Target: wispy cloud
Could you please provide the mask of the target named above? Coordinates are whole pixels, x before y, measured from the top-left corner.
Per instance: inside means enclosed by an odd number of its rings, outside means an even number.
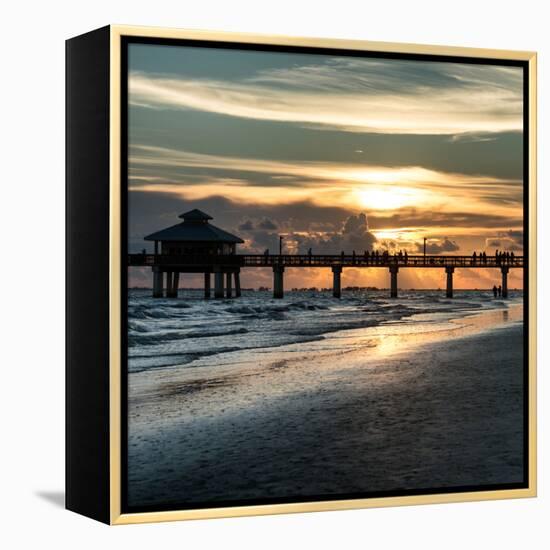
[[[520,69],[493,66],[438,63],[331,58],[327,61],[283,69],[264,70],[237,81],[132,72],[129,78],[129,100],[132,105],[160,109],[190,109],[252,119],[295,123],[320,129],[335,128],[346,131],[411,134],[457,134],[522,130],[522,74]]]
[[[194,201],[218,194],[237,201],[268,204],[287,203],[308,200],[318,205],[333,204],[349,208],[367,208],[371,210],[392,210],[408,206],[414,206],[426,209],[452,211],[468,208],[473,212],[487,210],[488,205],[500,214],[515,215],[522,205],[521,182],[480,175],[468,175],[436,171],[417,166],[398,167],[313,161],[284,161],[211,155],[154,146],[135,144],[130,149],[130,176],[131,188],[147,191],[161,191],[179,194]],[[265,176],[274,179],[271,185],[265,183]],[[259,183],[254,180],[258,173],[264,177]],[[193,170],[201,170],[200,174],[194,175]]]

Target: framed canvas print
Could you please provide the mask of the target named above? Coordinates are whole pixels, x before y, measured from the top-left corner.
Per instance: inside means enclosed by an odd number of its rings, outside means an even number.
[[[67,508],[109,524],[535,496],[536,490],[535,375],[535,249],[536,55],[524,52],[109,26],[67,41]]]

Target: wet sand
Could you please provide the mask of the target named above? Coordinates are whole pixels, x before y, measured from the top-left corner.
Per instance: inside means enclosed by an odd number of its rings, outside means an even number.
[[[293,345],[241,355],[237,352],[216,358],[220,366],[210,367],[207,361],[195,367],[160,369],[130,375],[129,408],[129,504],[135,506],[176,503],[204,503],[265,498],[337,496],[341,494],[513,483],[523,480],[523,357],[522,307],[493,311],[434,326],[434,330],[418,316],[408,327],[383,325],[375,328],[335,333],[320,342]]]

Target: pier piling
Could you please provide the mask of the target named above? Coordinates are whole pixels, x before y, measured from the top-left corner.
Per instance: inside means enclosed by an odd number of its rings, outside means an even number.
[[[446,266],[445,268],[446,276],[446,297],[448,298],[452,298],[453,296],[453,279],[454,267],[450,266]]]
[[[232,274],[233,273],[230,272],[226,273],[226,297],[228,298],[232,298]]]
[[[214,298],[219,299],[224,297],[223,272],[219,271],[216,271],[214,275],[214,281],[215,285],[214,292]]]
[[[398,265],[394,265],[389,267],[391,283],[390,296],[392,298],[397,298],[398,294],[398,289],[397,276],[399,269]]]
[[[507,282],[508,278],[509,266],[502,266],[501,268],[502,280],[502,298],[508,298],[508,286]]]
[[[342,266],[332,266],[333,280],[333,297],[337,298],[341,298],[341,280]]]
[[[274,289],[273,298],[280,299],[284,297],[284,266],[280,265],[273,265],[274,282],[273,289]]]
[[[173,274],[172,282],[171,297],[176,298],[178,297],[179,281],[179,272],[175,271]]]
[[[237,298],[242,296],[241,295],[240,276],[240,272],[238,271],[234,273],[235,283],[235,294]]]
[[[205,299],[209,299],[211,296],[211,279],[210,274],[211,273],[208,272],[204,273],[204,295]]]
[[[171,271],[167,271],[166,274],[166,285],[165,296],[167,297],[171,297],[172,287],[172,279],[173,279],[172,275],[173,275]]]
[[[160,269],[156,268],[153,271],[153,298],[162,298],[163,294],[163,273]]]

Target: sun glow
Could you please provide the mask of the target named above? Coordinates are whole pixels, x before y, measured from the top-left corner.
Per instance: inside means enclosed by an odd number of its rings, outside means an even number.
[[[386,186],[372,186],[366,187],[356,190],[355,194],[359,206],[365,208],[380,210],[388,210],[397,209],[409,206],[417,206],[426,201],[425,193],[417,189],[402,187],[393,185]]]

